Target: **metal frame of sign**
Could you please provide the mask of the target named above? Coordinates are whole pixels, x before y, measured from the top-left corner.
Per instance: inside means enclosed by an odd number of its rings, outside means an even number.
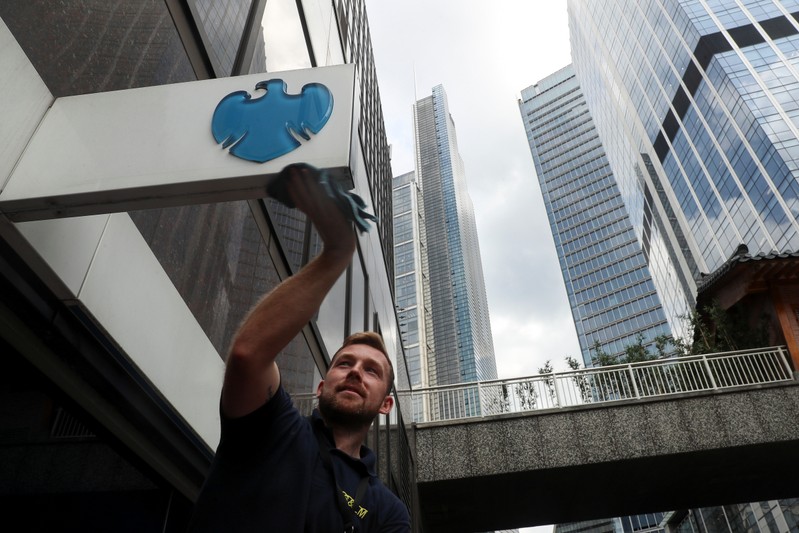
[[[0,212],[13,222],[126,211],[149,208],[265,197],[265,184],[289,163],[304,162],[325,170],[348,189],[354,186],[353,165],[357,166],[357,93],[354,64],[261,74],[58,98],[45,114],[0,194]],[[247,91],[255,100],[264,94],[254,88],[260,83],[276,79],[285,82],[287,94],[300,94],[307,84],[323,84],[332,94],[334,103],[328,119],[318,133],[306,132],[302,136],[294,126],[291,133],[300,143],[296,149],[272,160],[260,163],[237,158],[215,141],[211,131],[212,118],[219,101],[235,91]]]

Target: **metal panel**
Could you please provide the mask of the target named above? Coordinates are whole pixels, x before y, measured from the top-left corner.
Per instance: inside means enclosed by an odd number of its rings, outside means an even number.
[[[79,297],[83,308],[138,369],[141,373],[210,447],[215,448],[219,437],[218,405],[225,365],[126,213],[111,215]]]
[[[54,103],[0,196],[0,211],[16,221],[91,214],[156,207],[263,197],[265,183],[288,164],[302,161],[327,170],[350,186],[352,182],[349,169],[355,73],[352,64],[330,67],[218,79],[60,98]],[[291,152],[263,164],[236,158],[219,146],[211,133],[211,122],[216,105],[226,96],[236,91],[246,91],[256,97],[255,84],[272,79],[282,79],[286,84],[286,94],[299,94],[306,83],[323,83],[333,93],[334,105],[329,119],[320,132]]]
[[[29,140],[48,108],[54,99],[23,51],[16,41],[4,22],[0,19],[0,86],[0,164],[0,189],[1,191]]]
[[[57,295],[61,300],[76,298],[80,290],[108,219],[109,215],[97,215],[88,217],[79,217],[61,220],[48,220],[19,223],[15,226],[22,236],[35,248],[35,252],[50,267],[37,269],[37,273]],[[28,254],[31,249],[27,246],[17,246],[17,252],[23,254]],[[67,288],[66,292],[60,290],[61,283]],[[36,264],[29,260],[28,264]]]

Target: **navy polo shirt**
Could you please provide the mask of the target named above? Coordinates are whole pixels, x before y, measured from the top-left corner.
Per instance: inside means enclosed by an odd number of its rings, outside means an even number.
[[[210,471],[196,504],[189,531],[194,532],[261,532],[292,533],[297,532],[342,533],[343,522],[333,479],[320,457],[319,445],[310,423],[319,424],[329,443],[331,460],[340,488],[351,498],[355,497],[361,477],[368,476],[369,482],[363,501],[354,503],[355,520],[360,532],[405,533],[410,531],[409,516],[405,506],[374,474],[376,458],[372,451],[362,446],[360,459],[353,458],[332,446],[332,437],[315,411],[312,421],[302,416],[292,404],[290,397],[281,386],[273,398],[259,409],[243,417],[233,419],[222,416],[221,439]]]

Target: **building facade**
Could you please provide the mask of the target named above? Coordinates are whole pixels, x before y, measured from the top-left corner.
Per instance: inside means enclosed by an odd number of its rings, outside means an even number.
[[[0,214],[0,343],[4,364],[2,395],[5,414],[0,417],[2,465],[0,493],[11,518],[17,515],[34,530],[183,531],[218,441],[218,400],[227,347],[242,318],[264,293],[305,264],[319,249],[318,237],[302,215],[268,199],[149,209],[141,211],[16,223]],[[358,155],[368,181],[356,189],[379,219],[371,232],[360,236],[356,256],[309,326],[287,346],[279,360],[283,386],[298,398],[313,391],[331,356],[347,333],[366,329],[382,332],[396,369],[398,389],[407,389],[410,383],[393,302],[391,171],[364,3],[360,0],[315,1],[79,0],[59,3],[9,1],[0,5],[0,92],[5,119],[0,129],[5,149],[0,168],[1,188],[50,104],[58,98],[264,72],[354,63],[359,92]],[[377,423],[368,443],[377,450],[380,476],[413,510],[413,461],[400,410]]]
[[[614,359],[625,355],[625,348],[640,341],[652,354],[655,337],[671,335],[671,331],[649,272],[646,254],[633,228],[620,192],[572,66],[569,65],[522,91],[519,105],[569,299],[585,366],[594,366],[597,346]],[[557,525],[556,531],[620,532],[647,531],[663,531],[658,526],[663,513],[648,514]]]
[[[558,256],[585,365],[592,366],[593,348],[598,343],[607,354],[616,357],[623,355],[626,347],[636,343],[640,336],[644,345],[650,347],[656,337],[671,333],[647,264],[647,258],[633,227],[571,64],[522,91],[519,105]]]
[[[427,266],[427,253],[424,216],[421,193],[415,172],[410,172],[394,177],[393,205],[394,219],[395,300],[400,327],[400,333],[407,363],[411,388],[415,389],[429,387],[428,363],[429,356],[434,353],[431,329],[429,272]],[[412,409],[415,421],[423,420],[424,407],[418,397],[408,409]]]
[[[786,253],[799,249],[799,101],[799,66],[796,51],[799,44],[798,3],[794,1],[626,0],[589,1],[568,0],[569,24],[574,68],[627,209],[649,262],[652,278],[674,334],[686,338],[678,317],[695,306],[698,280],[722,266],[743,244],[754,254]],[[761,526],[781,530],[771,512],[756,512],[781,506],[781,502],[761,503],[686,512],[680,531],[758,531]]]
[[[756,503],[736,504],[671,512],[667,514],[664,523],[667,533],[736,533],[768,531],[788,532],[799,530],[799,499],[794,498],[786,500],[773,500]]]
[[[496,378],[497,373],[479,245],[473,207],[468,193],[464,167],[458,148],[454,122],[450,114],[444,89],[440,85],[433,88],[431,96],[418,100],[414,106],[416,177],[421,192],[430,300],[429,308],[430,326],[428,342],[433,346],[433,354],[428,354],[426,370],[430,386],[458,383]]]
[[[587,2],[571,0],[568,5],[574,66],[637,232],[644,242],[654,280],[673,328],[680,311],[693,305],[698,276],[716,270],[742,243],[755,253],[799,249],[799,158],[796,85],[799,81],[795,52],[799,36],[794,14],[799,10],[797,2],[745,1],[617,1]]]

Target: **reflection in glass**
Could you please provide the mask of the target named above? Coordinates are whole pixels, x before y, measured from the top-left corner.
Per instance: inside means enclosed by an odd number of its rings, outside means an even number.
[[[345,337],[345,319],[347,307],[346,296],[347,283],[346,280],[347,275],[345,272],[337,281],[321,305],[316,323],[322,338],[330,356],[340,347]]]
[[[304,34],[295,0],[268,0],[266,5],[262,22],[266,71],[269,72],[307,68],[312,66],[305,41]]]
[[[207,46],[208,54],[216,74],[220,77],[231,75],[234,63],[240,44],[245,27],[246,21],[252,0],[195,0],[193,4],[198,18],[197,23],[198,28]]]

